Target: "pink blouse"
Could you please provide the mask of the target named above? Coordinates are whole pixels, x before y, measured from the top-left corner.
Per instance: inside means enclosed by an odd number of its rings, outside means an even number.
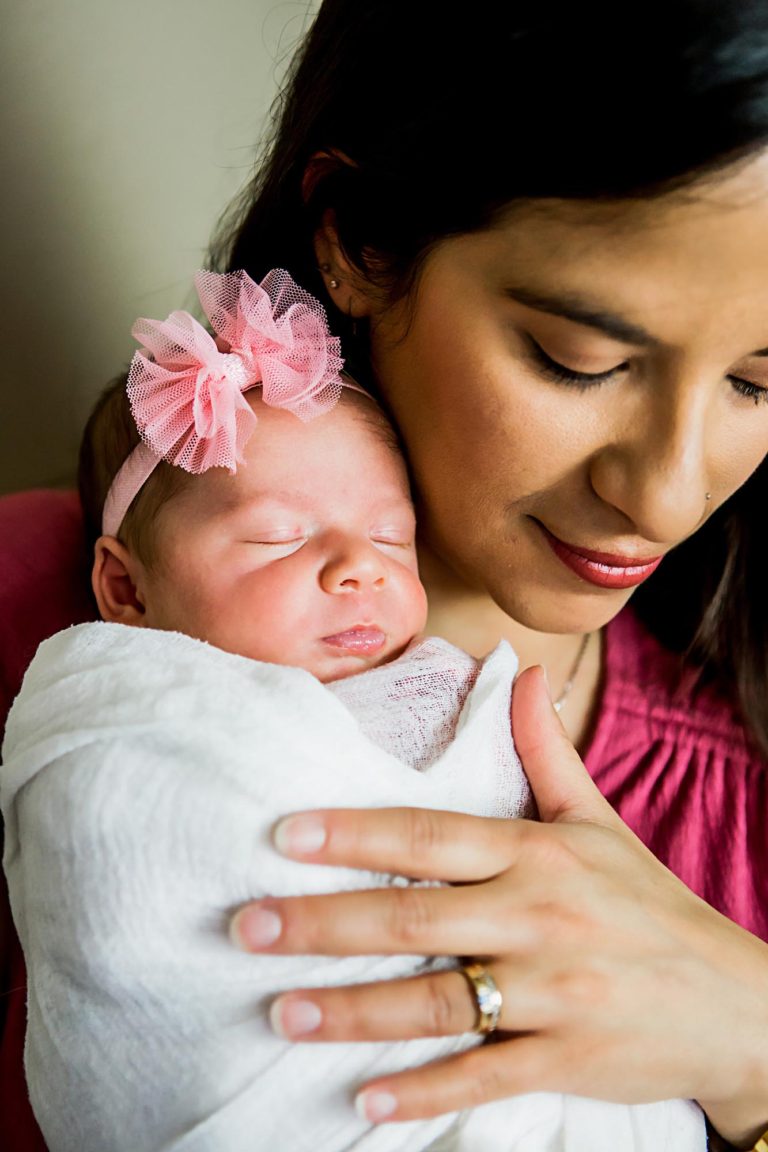
[[[768,762],[751,747],[733,707],[711,688],[675,687],[679,681],[678,660],[645,631],[630,609],[625,609],[606,629],[603,705],[585,759],[594,781],[630,827],[658,857],[695,892],[734,921],[768,941]]]

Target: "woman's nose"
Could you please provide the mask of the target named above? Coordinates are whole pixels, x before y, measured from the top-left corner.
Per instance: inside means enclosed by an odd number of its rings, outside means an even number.
[[[327,556],[320,572],[320,583],[323,590],[332,594],[359,592],[383,587],[386,581],[386,571],[383,555],[369,539],[353,536],[335,538],[330,544]]]
[[[708,408],[694,397],[684,401],[659,404],[655,412],[648,412],[621,436],[617,437],[593,458],[590,471],[592,487],[602,500],[619,510],[630,523],[633,531],[649,542],[671,546],[678,543],[694,531],[707,511],[707,493],[713,486],[709,472],[707,447],[712,416]]]

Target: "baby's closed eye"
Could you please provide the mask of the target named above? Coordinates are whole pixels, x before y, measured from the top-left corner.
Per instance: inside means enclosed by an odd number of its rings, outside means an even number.
[[[400,548],[410,548],[414,547],[415,541],[415,532],[410,528],[397,527],[377,529],[370,534],[370,538],[373,543],[378,546],[390,546]]]
[[[300,548],[309,537],[304,530],[294,527],[283,529],[264,529],[251,532],[243,542],[250,546],[276,552],[283,551],[287,554]]]

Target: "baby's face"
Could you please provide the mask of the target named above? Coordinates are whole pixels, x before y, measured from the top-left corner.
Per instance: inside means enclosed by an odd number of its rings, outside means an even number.
[[[403,461],[361,411],[370,402],[345,395],[333,411],[303,425],[293,414],[266,407],[256,391],[248,395],[259,422],[246,448],[246,461],[233,476],[218,468],[194,478],[162,508],[156,523],[158,559],[151,572],[143,572],[138,585],[148,627],[181,631],[231,652],[269,662],[303,667],[326,683],[393,659],[424,626],[426,617],[426,597],[417,572],[414,515]]]

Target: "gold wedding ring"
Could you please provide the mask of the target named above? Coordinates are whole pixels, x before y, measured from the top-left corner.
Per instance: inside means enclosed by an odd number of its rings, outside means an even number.
[[[503,1004],[502,994],[490,972],[480,962],[474,961],[460,967],[459,971],[466,977],[475,1000],[477,1016],[473,1030],[478,1034],[487,1035],[494,1031],[498,1026]]]

